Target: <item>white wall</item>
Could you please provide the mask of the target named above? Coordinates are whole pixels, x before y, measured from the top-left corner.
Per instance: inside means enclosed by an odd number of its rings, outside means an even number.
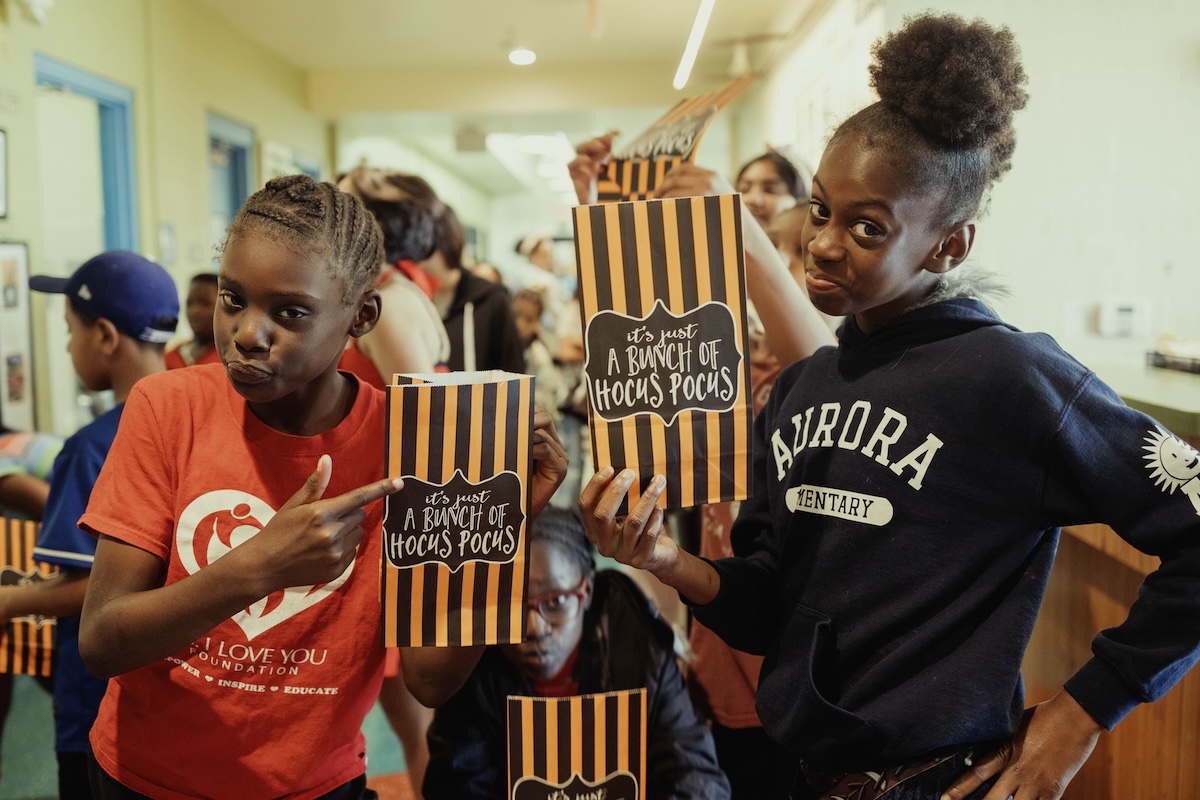
[[[881,3],[860,0],[841,0],[831,7],[797,49],[779,62],[762,91],[763,124],[768,142],[803,160],[811,171],[816,168],[828,137],[841,121],[877,98],[868,86],[867,68],[870,63],[870,46],[884,32],[884,13]]]
[[[40,258],[36,273],[64,277],[72,274],[77,266],[104,249],[104,224],[98,111],[96,101],[64,91],[39,88],[34,96],[35,122],[39,146],[36,154],[41,230]],[[47,361],[51,419],[40,419],[41,428],[66,437],[94,418],[87,396],[81,394],[71,358],[65,349],[69,338],[64,317],[66,302],[62,295],[40,295],[45,304],[46,323],[38,335]]]
[[[990,212],[982,218],[972,262],[998,271],[1013,290],[1013,297],[998,304],[1002,315],[1023,329],[1048,331],[1085,363],[1139,362],[1161,333],[1200,339],[1200,275],[1194,233],[1200,226],[1200,198],[1194,188],[1200,181],[1200,3],[1182,0],[1145,0],[1139,3],[1079,0],[883,0],[884,24],[889,31],[902,26],[904,16],[933,8],[1006,25],[1014,31],[1029,78],[1030,103],[1017,117],[1018,144],[1011,172],[995,187]],[[800,149],[810,147],[827,108],[837,120],[874,97],[867,93],[866,50],[843,23],[833,35],[816,30],[767,81],[764,124],[774,137],[794,136]],[[1108,299],[1143,302],[1142,331],[1129,338],[1102,338],[1090,326],[1097,304]],[[842,0],[823,21],[846,20],[872,6],[871,0]]]
[[[1196,314],[1200,280],[1194,234],[1200,221],[1200,201],[1194,188],[1200,180],[1200,160],[1196,146],[1200,124],[1200,4],[1175,0],[1145,0],[1141,3],[1013,0],[1000,4],[978,0],[961,0],[937,5],[1013,28],[1029,78],[1030,105],[1017,117],[1018,145],[1012,170],[994,192],[992,212],[981,227],[978,259],[1004,272],[1015,291],[1007,316],[1019,326],[1047,330],[1086,363],[1140,360],[1160,333],[1200,338],[1200,317]],[[1079,312],[1106,298],[1146,301],[1149,311],[1145,334],[1128,339],[1105,339],[1083,331]],[[902,16],[924,8],[912,0],[891,0],[887,6],[889,29],[902,24]]]

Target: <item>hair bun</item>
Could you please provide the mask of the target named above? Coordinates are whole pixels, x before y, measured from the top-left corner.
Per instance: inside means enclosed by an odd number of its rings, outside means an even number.
[[[1007,27],[994,28],[981,20],[968,22],[959,16],[927,14],[906,18],[903,28],[878,42],[873,49],[875,63],[869,68],[872,84],[884,105],[907,117],[923,135],[957,148],[979,148],[1011,137],[1012,115],[1027,103],[1026,77],[1012,33]]]

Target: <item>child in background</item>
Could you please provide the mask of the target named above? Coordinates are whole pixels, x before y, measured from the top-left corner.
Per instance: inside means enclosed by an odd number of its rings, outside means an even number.
[[[754,497],[744,503],[732,533],[735,557],[709,563],[686,553],[661,532],[661,476],[621,521],[614,514],[635,476],[604,468],[581,494],[582,516],[601,552],[648,570],[689,599],[698,617],[737,648],[766,655],[756,706],[769,735],[799,755],[793,797],[973,800],[1058,799],[1105,729],[1110,729],[1136,706],[1163,695],[1200,657],[1200,493],[1186,492],[1200,455],[1122,400],[1045,335],[1020,333],[948,276],[970,253],[985,192],[1009,167],[1015,144],[1012,116],[1026,103],[1025,76],[1009,31],[949,15],[915,17],[876,47],[871,76],[881,100],[852,116],[836,130],[818,167],[802,245],[807,291],[820,311],[847,317],[839,342],[784,370],[756,424]],[[1052,566],[1060,525],[1105,522],[1136,547],[1163,560],[1147,577],[1125,623],[1094,638],[1093,657],[1048,701],[1026,711],[1020,667]]]
[[[52,434],[11,430],[0,421],[0,515],[41,521],[44,515],[53,463],[63,445],[63,439]],[[12,701],[14,676],[11,672],[0,673],[0,734],[2,734]],[[52,692],[52,679],[37,678],[48,692]]]
[[[555,263],[554,238],[548,231],[538,231],[525,236],[515,244],[515,253],[522,258],[510,267],[508,284],[516,291],[523,289],[534,289],[542,295],[544,309],[542,322],[543,340],[552,353],[557,349],[556,339],[560,317],[566,308],[575,284],[574,270],[569,276],[563,274]]]
[[[192,277],[186,302],[186,314],[193,336],[192,340],[181,344],[166,353],[165,361],[167,369],[174,369],[197,364],[219,363],[220,359],[214,345],[213,320],[217,296],[217,274],[210,272],[201,272]]]
[[[451,342],[451,352],[448,365],[452,371],[468,371],[498,369],[519,373],[523,367],[521,348],[511,314],[511,296],[505,287],[476,276],[464,265],[465,230],[451,207],[441,202],[438,212],[438,245],[432,256],[421,262],[422,269],[439,282],[439,288],[434,292],[433,301],[438,308]]]
[[[522,289],[513,296],[512,308],[516,327],[524,350],[525,372],[536,377],[536,400],[539,406],[548,411],[557,422],[561,417],[560,408],[567,398],[567,386],[550,350],[541,339],[541,327],[544,305],[542,294],[535,289]]]
[[[417,263],[429,257],[436,247],[438,232],[434,203],[432,191],[425,182],[414,176],[360,166],[339,177],[337,188],[360,198],[381,227],[385,260],[378,285],[383,311],[378,324],[366,335],[352,339],[342,358],[341,369],[355,374],[377,387],[384,388],[396,373],[430,373],[441,367],[449,357],[450,342],[438,312],[430,298],[436,286]]]
[[[759,225],[766,230],[777,215],[806,202],[808,198],[807,181],[803,179],[797,166],[776,150],[771,149],[746,163],[739,171],[734,184],[735,190],[742,195],[743,202]]]
[[[526,615],[526,642],[489,647],[463,688],[438,709],[430,733],[431,760],[424,789],[428,798],[471,798],[475,800],[501,800],[508,797],[506,703],[509,695],[557,697],[643,688],[647,689],[645,796],[656,800],[729,800],[729,787],[718,765],[708,727],[693,708],[675,658],[672,630],[632,580],[617,570],[595,570],[591,544],[586,540],[577,510],[549,508],[532,523],[529,536],[529,597]],[[585,797],[604,796],[588,792]]]
[[[29,519],[41,520],[44,513],[53,463],[63,445],[63,439],[53,434],[16,431],[8,428],[0,421],[0,514],[19,515]]]
[[[133,384],[145,376],[164,371],[163,348],[175,331],[179,310],[176,287],[165,269],[131,252],[109,251],[86,261],[69,279],[37,275],[28,281],[32,290],[67,295],[66,320],[69,332],[68,351],[83,386],[90,391],[112,390],[117,405],[67,439],[54,464],[43,525],[34,553],[34,559],[56,565],[60,570],[54,578],[25,585],[0,587],[0,624],[14,617],[37,615],[57,617],[54,676],[55,744],[60,799],[91,798],[87,764],[88,736],[107,683],[87,671],[79,655],[79,620],[97,542],[77,527],[114,438]]]
[[[223,364],[173,371],[144,380],[131,392],[122,426],[80,526],[100,537],[81,627],[81,652],[94,674],[112,677],[91,735],[93,784],[106,798],[145,795],[261,798],[367,798],[362,721],[378,695],[384,662],[378,589],[383,497],[399,488],[399,481],[384,479],[385,394],[337,368],[348,337],[369,332],[381,314],[377,283],[383,252],[379,228],[360,200],[301,175],[272,179],[246,202],[231,224],[220,267],[215,339]],[[535,421],[531,517],[562,479],[553,427],[545,417]]]

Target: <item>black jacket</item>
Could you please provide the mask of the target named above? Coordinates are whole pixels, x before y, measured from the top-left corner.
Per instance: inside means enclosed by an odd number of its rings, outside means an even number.
[[[594,599],[586,615],[578,668],[581,694],[647,688],[647,796],[656,800],[687,799],[717,800],[730,797],[728,782],[718,766],[709,729],[695,713],[674,658],[672,631],[628,576],[607,570],[596,573]],[[529,684],[497,647],[489,647],[464,687],[436,712],[429,734],[430,760],[422,791],[427,800],[507,798],[507,767],[506,698],[510,695],[532,695]]]
[[[1045,334],[1018,332],[976,301],[958,298],[910,311],[867,335],[847,321],[838,348],[824,348],[782,372],[756,425],[754,497],[744,502],[730,537],[737,557],[714,562],[721,576],[719,597],[696,611],[698,619],[738,648],[765,655],[756,704],[767,732],[815,765],[859,769],[903,763],[934,751],[1011,737],[1020,723],[1024,700],[1020,664],[1045,589],[1061,525],[1104,522],[1141,551],[1163,558],[1161,567],[1147,577],[1127,622],[1096,637],[1093,657],[1064,687],[1098,722],[1110,728],[1137,704],[1160,697],[1200,656],[1200,455],[1121,399]]]
[[[463,270],[451,305],[443,322],[451,344],[448,366],[451,371],[474,370],[501,370],[520,374],[525,372],[524,355],[511,307],[511,296],[504,287]],[[465,327],[472,327],[474,332],[473,341],[465,341]],[[467,358],[468,350],[473,354],[473,366]]]

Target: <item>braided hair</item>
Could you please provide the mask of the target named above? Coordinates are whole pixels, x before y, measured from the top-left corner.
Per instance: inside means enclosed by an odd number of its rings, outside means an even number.
[[[877,42],[873,49],[874,62],[870,68],[871,83],[881,99],[850,117],[833,133],[830,144],[852,134],[864,136],[865,146],[893,154],[892,163],[920,191],[942,194],[937,223],[943,227],[967,221],[979,212],[986,190],[1009,169],[1016,142],[1012,116],[1027,103],[1026,77],[1011,30],[1005,27],[993,28],[981,20],[969,22],[953,14],[908,16],[902,29]]]
[[[358,198],[339,190],[331,183],[315,181],[306,175],[291,175],[272,179],[246,201],[229,226],[226,242],[249,232],[262,233],[314,256],[327,260],[331,274],[343,284],[343,303],[348,304],[366,288],[377,282],[384,255],[381,232],[375,219]]]
[[[581,577],[585,578],[595,573],[595,568],[592,546],[586,536],[578,510],[547,506],[534,520],[530,537],[530,545],[538,541],[556,545],[579,567]]]

